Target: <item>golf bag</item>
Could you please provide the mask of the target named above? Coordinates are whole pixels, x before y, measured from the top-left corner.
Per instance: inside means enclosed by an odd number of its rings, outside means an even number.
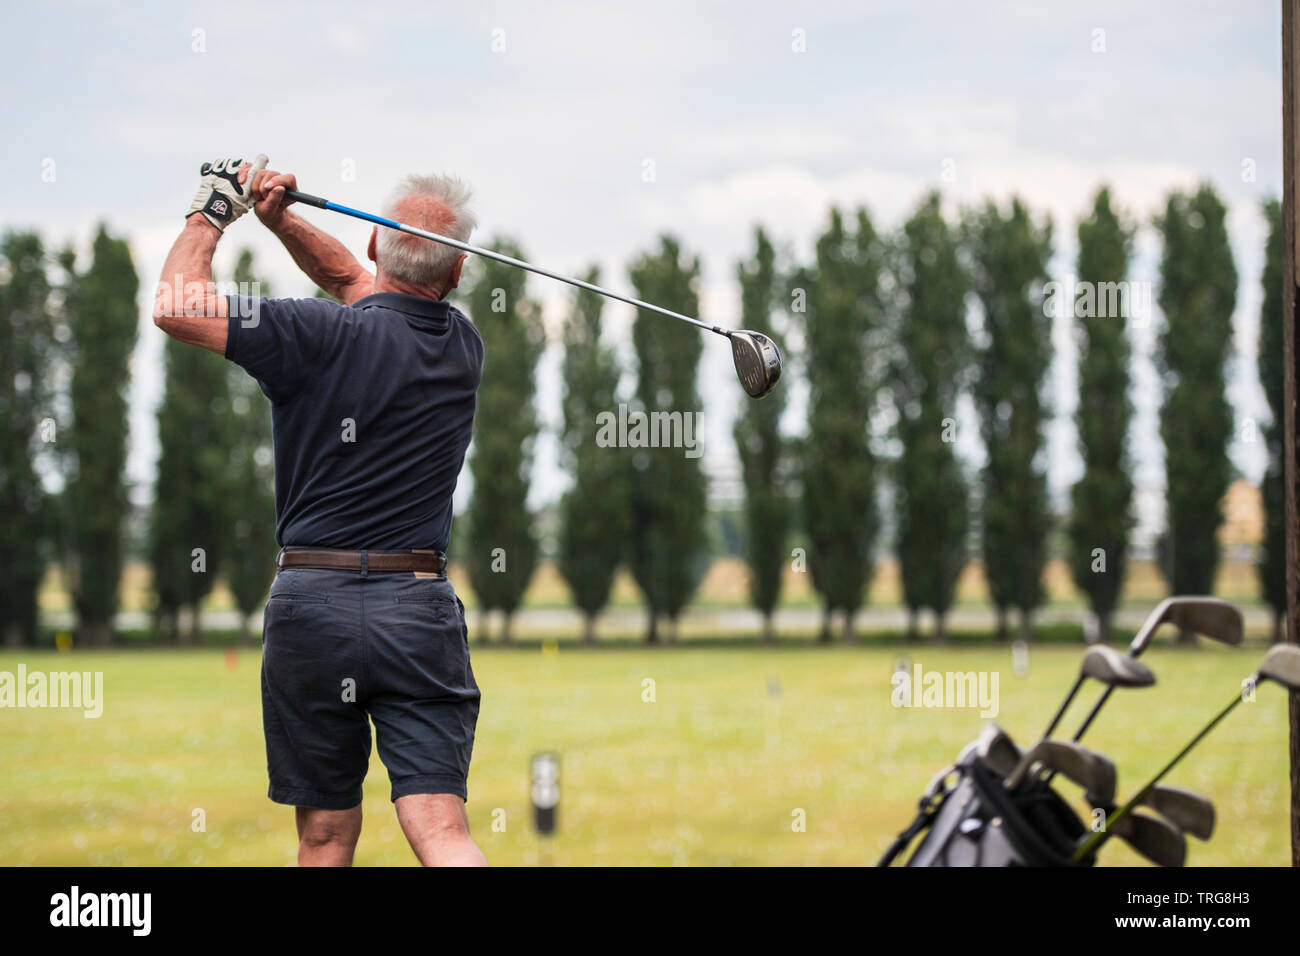
[[[1093,858],[1075,864],[1070,857],[1086,828],[1068,804],[1046,783],[1035,782],[1015,793],[1008,791],[1001,776],[981,759],[973,746],[967,748],[954,764],[934,779],[921,799],[919,815],[886,851],[878,866],[889,866],[922,832],[926,832],[905,865],[930,867],[1089,866]]]

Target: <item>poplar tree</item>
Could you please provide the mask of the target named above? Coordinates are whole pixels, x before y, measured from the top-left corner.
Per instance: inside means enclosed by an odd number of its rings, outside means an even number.
[[[809,392],[807,437],[802,458],[802,499],[805,527],[809,543],[808,567],[823,608],[822,641],[829,641],[831,615],[842,613],[844,639],[853,640],[853,617],[862,604],[873,569],[873,546],[880,527],[876,493],[879,469],[871,444],[871,421],[882,374],[877,361],[879,333],[884,328],[879,284],[884,261],[884,249],[865,210],[858,210],[852,227],[847,226],[839,209],[832,209],[827,229],[817,241],[814,263],[794,273],[791,305],[796,320],[802,320]]]
[[[213,352],[167,337],[164,343],[163,395],[157,412],[159,451],[148,543],[159,637],[169,641],[198,643],[201,638],[201,602],[210,593],[224,564],[232,538],[229,526],[232,508],[242,504],[230,501],[232,448],[234,443],[230,395],[231,370],[228,361]],[[189,630],[180,629],[180,612],[188,612]]]
[[[466,514],[469,549],[464,559],[473,589],[483,610],[501,610],[503,617],[501,639],[504,644],[511,641],[511,617],[520,605],[538,561],[538,542],[527,505],[535,440],[539,427],[534,403],[536,362],[544,340],[540,307],[526,296],[526,272],[484,258],[473,263],[478,273],[467,294],[468,312],[484,340],[485,363],[477,400],[475,433],[467,461],[473,478],[473,495]],[[514,243],[500,239],[491,248],[511,257],[524,258]]]
[[[40,237],[34,232],[8,232],[0,240],[0,375],[0,547],[0,638],[7,647],[35,644],[37,628],[37,596],[44,567],[44,546],[51,529],[50,499],[44,492],[35,462],[43,442],[58,442],[57,430],[41,435],[43,421],[53,418],[51,409],[53,368],[57,348],[45,254]]]
[[[564,382],[562,443],[564,462],[574,482],[559,504],[560,522],[558,541],[558,567],[584,617],[583,641],[591,644],[595,638],[595,617],[607,604],[624,548],[630,519],[628,493],[620,450],[597,444],[598,416],[617,413],[619,369],[613,350],[601,344],[603,296],[579,289],[564,325],[563,336],[565,349],[562,372]],[[599,283],[599,271],[593,267],[583,278],[593,285]]]
[[[250,641],[252,616],[264,599],[275,573],[276,546],[275,531],[274,457],[270,403],[253,378],[233,363],[227,363],[231,443],[229,453],[226,531],[223,574],[240,614],[240,642]],[[237,286],[269,298],[270,286],[256,277],[251,249],[240,251],[232,277]]]
[[[1133,488],[1127,442],[1133,407],[1130,397],[1130,348],[1124,311],[1114,307],[1133,303],[1132,292],[1122,296],[1118,291],[1126,287],[1134,230],[1112,207],[1108,188],[1097,193],[1091,215],[1078,223],[1078,297],[1065,304],[1078,345],[1078,402],[1075,417],[1084,472],[1072,490],[1072,507],[1068,528],[1071,570],[1076,586],[1087,596],[1098,626],[1098,640],[1110,641],[1113,614],[1118,602],[1127,566],[1128,540],[1133,524],[1131,509]]]
[[[927,195],[900,231],[893,258],[893,279],[899,305],[894,340],[897,356],[890,369],[889,383],[897,414],[896,434],[902,449],[895,467],[894,502],[898,557],[904,601],[909,610],[909,637],[915,637],[916,617],[922,607],[935,611],[935,640],[945,639],[945,617],[954,600],[958,580],[968,560],[969,494],[966,478],[955,452],[957,403],[966,382],[972,357],[964,305],[970,282],[960,261],[960,238],[945,220],[938,193]]]
[[[683,447],[632,448],[625,459],[630,467],[631,529],[628,546],[631,571],[644,596],[648,617],[646,643],[659,642],[658,618],[668,619],[668,640],[675,640],[677,618],[695,591],[706,569],[707,484],[696,457],[689,457]],[[699,331],[652,313],[640,312],[633,325],[633,340],[637,361],[636,410],[681,417],[683,439],[688,416],[693,428],[701,405],[695,381],[704,340]],[[639,298],[688,315],[698,315],[699,258],[686,256],[675,237],[661,236],[658,250],[644,254],[630,266],[629,275]]]
[[[1223,520],[1221,505],[1232,474],[1227,451],[1233,428],[1233,414],[1226,395],[1225,365],[1232,351],[1232,317],[1236,302],[1237,276],[1226,226],[1226,209],[1212,187],[1203,184],[1194,194],[1175,192],[1168,199],[1164,213],[1155,221],[1164,241],[1160,270],[1161,284],[1159,302],[1165,321],[1158,338],[1156,362],[1164,384],[1164,398],[1160,413],[1160,433],[1165,446],[1167,525],[1160,542],[1160,564],[1173,594],[1209,594],[1213,588],[1219,560],[1218,530]]]
[[[124,525],[129,506],[125,469],[128,433],[126,390],[130,380],[130,360],[136,341],[140,313],[137,297],[139,285],[127,241],[111,236],[102,224],[93,240],[91,261],[86,271],[78,274],[70,255],[63,260],[69,275],[64,302],[71,339],[70,409],[72,426],[68,429],[63,522],[70,587],[78,619],[78,638],[95,646],[111,644],[124,560]]]
[[[1045,468],[1040,454],[1047,411],[1042,385],[1051,361],[1051,321],[1044,308],[1044,289],[1051,252],[1051,222],[1035,223],[1022,201],[1014,199],[1005,214],[991,201],[969,213],[964,226],[983,323],[983,345],[977,358],[978,374],[974,391],[987,458],[982,477],[982,548],[985,574],[998,618],[998,637],[1005,637],[1008,608],[1020,610],[1022,640],[1032,636],[1032,614],[1045,598],[1042,577],[1047,558],[1047,540],[1051,525]]]
[[[759,401],[745,399],[733,429],[745,491],[744,513],[750,601],[763,615],[762,641],[769,642],[774,639],[773,614],[780,598],[782,576],[787,560],[785,549],[791,521],[791,502],[786,485],[788,450],[780,432],[780,422],[786,407],[788,388],[780,387]],[[775,250],[765,232],[760,228],[756,229],[754,258],[736,266],[741,295],[741,327],[766,332],[784,354],[784,343],[772,327],[772,317],[777,309],[780,293]]]

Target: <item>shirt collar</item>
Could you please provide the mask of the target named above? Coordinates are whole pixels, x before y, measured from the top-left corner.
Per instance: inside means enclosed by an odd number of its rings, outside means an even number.
[[[366,296],[353,303],[353,309],[381,308],[399,312],[411,316],[445,322],[449,316],[450,303],[445,300],[436,300],[408,294],[391,292],[382,292]]]

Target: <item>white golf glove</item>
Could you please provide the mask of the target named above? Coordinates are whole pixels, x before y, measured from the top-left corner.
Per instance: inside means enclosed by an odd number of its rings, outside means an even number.
[[[204,162],[200,170],[202,178],[200,188],[185,218],[201,213],[212,225],[221,230],[247,212],[255,202],[252,193],[253,180],[256,172],[267,167],[268,157],[261,153],[254,159],[243,184],[239,182],[238,173],[243,160],[223,158],[211,163]]]

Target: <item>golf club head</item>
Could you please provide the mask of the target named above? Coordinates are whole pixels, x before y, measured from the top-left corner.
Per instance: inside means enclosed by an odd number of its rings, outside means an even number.
[[[1269,649],[1256,674],[1256,682],[1262,679],[1269,679],[1279,683],[1293,690],[1300,690],[1300,646],[1280,644]]]
[[[1244,627],[1241,613],[1234,605],[1213,597],[1191,596],[1177,596],[1164,599],[1150,614],[1130,645],[1129,654],[1135,657],[1143,652],[1158,628],[1165,623],[1170,623],[1184,630],[1233,646],[1240,645],[1243,639]]]
[[[994,722],[985,724],[978,738],[971,745],[977,757],[994,772],[1004,779],[1016,769],[1023,756],[1019,748],[1001,727]]]
[[[1214,830],[1216,815],[1213,804],[1206,798],[1194,792],[1178,787],[1156,785],[1147,793],[1142,802],[1183,831],[1203,841],[1210,839]]]
[[[1160,866],[1180,868],[1184,866],[1186,858],[1186,840],[1181,830],[1170,821],[1133,812],[1114,822],[1113,833],[1124,840],[1138,853]]]
[[[1116,786],[1116,771],[1110,760],[1074,742],[1048,739],[1041,741],[1028,751],[1006,780],[1007,789],[1015,789],[1020,786],[1036,764],[1061,774],[1087,791],[1089,801],[1095,805],[1108,805],[1113,802]]]
[[[774,342],[767,336],[761,333],[747,330],[740,330],[727,333],[731,343],[735,369],[744,390],[752,398],[762,398],[772,391],[779,380],[781,372],[781,355]]]
[[[1129,687],[1141,687],[1150,686],[1155,683],[1155,676],[1148,666],[1139,661],[1134,657],[1123,654],[1111,647],[1098,644],[1089,647],[1085,652],[1081,665],[1081,673],[1110,686]]]

